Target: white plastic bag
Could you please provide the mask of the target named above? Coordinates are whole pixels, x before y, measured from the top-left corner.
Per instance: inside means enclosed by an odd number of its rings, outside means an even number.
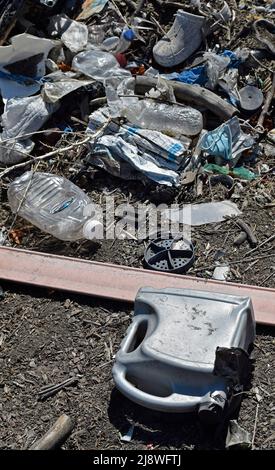
[[[121,79],[121,80],[126,77],[131,77],[131,73],[125,69],[121,68],[118,62],[113,55],[107,52],[102,51],[99,49],[95,49],[93,50],[85,51],[78,54],[74,57],[72,64],[73,69],[82,73],[89,77],[93,78],[96,80],[103,82],[108,78],[115,77]]]

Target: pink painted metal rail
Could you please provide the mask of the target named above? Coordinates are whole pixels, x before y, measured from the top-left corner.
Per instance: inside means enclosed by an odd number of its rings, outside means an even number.
[[[192,289],[251,297],[255,312],[256,322],[264,324],[275,325],[275,289],[265,288],[254,286],[200,279],[190,276],[175,275],[124,266],[72,258],[12,248],[0,247],[0,279],[10,281],[60,290],[101,297],[122,301],[133,302],[139,288],[146,286],[160,288],[171,287]]]

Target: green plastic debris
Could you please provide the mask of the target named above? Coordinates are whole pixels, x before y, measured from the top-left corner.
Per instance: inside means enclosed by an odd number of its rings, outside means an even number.
[[[230,175],[234,177],[237,177],[244,180],[251,180],[256,179],[257,175],[244,167],[236,167],[232,169],[230,169],[226,166],[220,166],[216,164],[208,164],[204,165],[203,170],[210,173],[216,173],[224,175]]]
[[[220,166],[216,164],[206,164],[203,168],[203,170],[207,172],[211,172],[220,174],[227,175],[229,174],[229,168],[226,166]]]
[[[257,176],[253,172],[249,170],[244,167],[237,167],[233,169],[232,173],[233,175],[238,177],[242,179],[248,180],[252,180],[256,178]]]

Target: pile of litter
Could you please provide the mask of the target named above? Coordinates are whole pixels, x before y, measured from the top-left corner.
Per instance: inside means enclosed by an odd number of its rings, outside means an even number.
[[[0,41],[0,91],[1,95],[0,178],[7,191],[9,203],[16,217],[20,215],[43,231],[65,241],[102,238],[103,222],[98,214],[91,220],[88,208],[94,201],[78,181],[81,175],[97,171],[126,182],[135,181],[160,192],[166,187],[179,201],[182,190],[192,190],[199,199],[205,186],[221,185],[227,188],[232,210],[228,210],[228,201],[221,201],[218,215],[215,201],[188,209],[192,220],[187,220],[184,204],[178,213],[164,211],[163,215],[170,221],[194,226],[223,220],[227,217],[242,214],[234,200],[252,182],[273,175],[275,169],[260,161],[264,154],[272,151],[275,138],[273,104],[275,84],[274,63],[274,9],[272,4],[263,9],[257,6],[239,6],[251,20],[247,28],[252,32],[255,44],[251,48],[237,44],[247,35],[247,29],[239,29],[235,3],[219,1],[205,5],[199,1],[185,2],[180,9],[169,2],[139,0],[137,4],[132,1],[61,1],[23,0],[1,3]],[[10,230],[3,225],[1,231],[1,244],[10,243]],[[60,160],[71,153],[69,172],[61,171]],[[202,222],[195,221],[199,211]],[[168,13],[165,20],[163,9]]]
[[[0,233],[0,244],[20,244],[20,238],[12,230],[19,216],[45,232],[63,241],[102,240],[108,229],[101,212],[95,209],[90,187],[81,184],[81,176],[100,172],[119,189],[121,184],[135,182],[151,189],[151,194],[168,195],[169,202],[181,202],[181,207],[161,209],[161,216],[169,225],[196,227],[238,217],[235,223],[242,231],[234,243],[235,247],[247,240],[253,249],[259,243],[251,227],[239,218],[244,207],[238,207],[238,198],[255,182],[269,182],[274,173],[274,107],[275,75],[274,68],[275,44],[274,3],[264,7],[239,3],[239,7],[251,21],[240,29],[235,2],[216,1],[206,4],[196,0],[179,5],[159,0],[120,1],[42,0],[15,0],[11,2],[1,2],[0,39],[0,78],[1,112],[0,151],[2,202],[7,202],[15,215],[9,228],[3,221]],[[196,248],[181,241],[188,250],[179,248],[180,238],[170,229],[159,246],[159,223],[154,232],[143,237],[124,227],[113,235],[138,241],[148,238],[155,240],[153,250],[148,243],[144,257],[145,267],[170,272],[186,272],[194,265]],[[216,260],[213,278],[225,281],[230,275],[230,267]],[[211,191],[214,186],[226,188],[226,198],[215,201]],[[255,197],[274,206],[272,193],[268,194],[261,189]],[[241,43],[249,31],[253,37],[251,48]],[[202,201],[200,197],[209,186],[211,201]],[[271,155],[271,166],[260,161],[267,154]],[[63,171],[61,159],[66,159],[70,170]],[[118,225],[123,215],[119,215],[111,225]],[[107,193],[98,195],[100,203]],[[150,210],[145,209],[145,218],[150,216]],[[135,229],[135,214],[131,222]],[[192,206],[188,196],[192,192]]]

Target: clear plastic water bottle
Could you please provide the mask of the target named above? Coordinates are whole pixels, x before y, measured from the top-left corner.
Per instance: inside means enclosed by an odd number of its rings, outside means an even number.
[[[129,49],[133,40],[134,40],[136,36],[134,31],[131,29],[125,28],[122,33],[120,37],[119,42],[115,51],[115,53],[122,53]]]
[[[40,229],[50,234],[59,239],[66,241],[72,241],[82,239],[92,239],[97,238],[102,231],[102,223],[84,214],[84,209],[88,204],[92,204],[91,200],[81,189],[65,178],[51,174],[28,171],[11,183],[8,190],[8,197],[11,208],[14,213],[18,212],[19,215],[27,220]]]
[[[125,117],[133,124],[141,127],[147,129],[155,130],[166,133],[171,136],[178,137],[182,135],[191,136],[199,134],[203,127],[203,117],[200,111],[188,106],[180,106],[176,104],[172,106],[167,104],[150,100],[143,100],[143,101],[129,107],[125,111]]]

